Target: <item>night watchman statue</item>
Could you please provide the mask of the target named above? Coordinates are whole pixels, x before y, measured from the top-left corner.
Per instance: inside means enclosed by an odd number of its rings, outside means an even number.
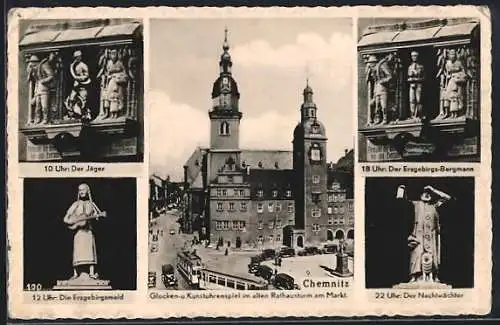
[[[396,285],[395,288],[449,287],[441,283],[438,277],[441,258],[440,227],[439,214],[437,208],[451,199],[451,196],[430,186],[425,186],[420,196],[420,200],[414,201],[410,201],[414,209],[414,217],[412,230],[408,238],[408,246],[410,250],[409,273],[410,279],[409,283]],[[406,189],[404,185],[400,185],[397,190],[396,199],[406,200]]]

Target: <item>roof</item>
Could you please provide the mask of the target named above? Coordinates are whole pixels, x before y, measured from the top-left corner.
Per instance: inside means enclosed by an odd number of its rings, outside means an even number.
[[[330,190],[333,183],[336,182],[340,183],[342,189],[345,189],[347,198],[353,198],[354,194],[354,150],[351,149],[342,157],[334,164],[328,169],[328,183],[327,185]]]
[[[130,37],[141,30],[142,23],[128,19],[97,19],[95,20],[69,20],[63,23],[59,22],[53,23],[33,24],[28,27],[20,42],[20,46],[27,46],[37,44],[54,43],[58,43],[82,40],[88,41],[91,40],[97,40],[109,37],[125,36]]]
[[[432,41],[445,40],[446,38],[459,37],[471,37],[474,31],[479,25],[478,19],[464,18],[456,18],[454,19],[437,19],[414,21],[403,21],[397,24],[373,25],[368,27],[364,30],[358,43],[358,47],[366,47],[374,45],[389,44],[399,44],[407,42]]]
[[[335,165],[334,164],[334,169],[339,170],[346,170],[353,171],[354,167],[354,150],[352,149],[348,151],[347,151],[345,155],[339,159]]]
[[[255,252],[248,253],[248,255],[241,252],[233,255],[230,251],[227,257],[224,253],[225,249],[223,248],[218,251],[211,249],[199,248],[201,249],[197,249],[197,254],[201,257],[203,268],[208,270],[241,278],[247,280],[253,281],[258,283],[263,282],[263,279],[248,272],[248,265],[250,261],[250,256],[255,255]]]
[[[156,175],[152,175],[151,177],[150,175],[150,180],[155,183],[155,185],[159,187],[163,187],[163,184],[164,180],[160,177]]]
[[[205,148],[197,147],[186,162],[184,166],[186,169],[187,182],[191,188],[203,188],[203,175],[202,171],[206,153],[207,151]]]
[[[255,196],[258,190],[263,190],[263,195],[262,199],[272,198],[275,199],[293,199],[293,191],[292,192],[292,197],[285,197],[286,190],[293,190],[294,174],[294,170],[283,170],[261,169],[251,169],[249,174],[247,177],[247,182],[250,183],[251,189],[251,195]],[[278,190],[278,196],[274,198],[272,196],[272,190]]]
[[[261,168],[264,169],[293,169],[293,152],[288,150],[257,150],[245,149],[241,151],[240,160],[243,166],[250,166],[251,169]]]

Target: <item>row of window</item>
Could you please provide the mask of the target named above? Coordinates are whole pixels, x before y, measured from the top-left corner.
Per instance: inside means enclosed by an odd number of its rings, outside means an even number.
[[[215,194],[219,197],[234,196],[241,196],[241,197],[245,196],[245,190],[243,189],[217,189]],[[258,198],[262,198],[264,195],[264,190],[262,189],[258,189],[256,194]],[[277,198],[279,194],[279,190],[273,190],[272,192],[272,196],[273,198]],[[285,193],[285,197],[290,198],[292,197],[292,191],[290,190],[286,190]],[[228,177],[228,182],[232,182],[232,178]]]
[[[239,211],[244,212],[246,212],[248,208],[248,203],[246,202],[240,202],[239,205]],[[234,202],[229,202],[228,205],[228,211],[236,211],[236,203]],[[222,202],[217,202],[216,211],[224,211],[224,203]]]
[[[343,193],[338,193],[340,194],[329,194],[328,197],[328,202],[341,202],[345,201],[346,197],[347,196]]]
[[[271,242],[275,241],[277,242],[281,242],[281,235],[279,234],[275,235],[277,236],[271,235],[268,236],[268,241]],[[264,238],[261,234],[258,238],[258,242],[261,243],[265,242],[264,241]]]
[[[216,195],[220,197],[223,196],[245,196],[245,190],[243,189],[217,189],[216,191]]]
[[[262,198],[264,195],[264,190],[262,189],[258,189],[257,192],[257,197]],[[277,198],[279,194],[279,191],[277,190],[273,190],[272,192],[272,196],[273,198]],[[292,191],[290,190],[286,190],[285,193],[285,197],[290,198],[292,195]]]
[[[283,226],[283,224],[281,220],[278,220],[274,221],[270,221],[267,225],[269,229],[281,229]],[[258,229],[261,230],[264,228],[264,222],[261,220],[259,220],[258,223]],[[289,219],[288,222],[289,225],[293,225],[294,223],[293,219]]]
[[[216,220],[215,223],[215,229],[218,230],[238,230],[245,231],[246,229],[246,223],[245,221],[241,221],[233,220],[235,221],[223,220]]]
[[[333,217],[329,217],[328,220],[328,224],[331,225],[343,225],[345,224],[345,220],[343,218],[341,219],[336,219],[338,218],[334,219]]]
[[[280,212],[282,211],[282,207],[281,203],[277,202],[276,203],[272,202],[268,202],[267,206],[267,210],[270,212]],[[293,202],[289,202],[287,206],[287,209],[288,213],[293,213],[294,211],[294,204]],[[257,212],[259,213],[263,213],[264,211],[264,204],[262,203],[257,203]]]
[[[327,214],[345,214],[345,206],[327,206]],[[279,202],[268,202],[267,207],[268,212],[282,212],[282,204]],[[239,202],[239,211],[244,212],[248,211],[248,202]],[[312,217],[318,218],[321,217],[321,209],[315,207],[312,210]],[[236,202],[228,202],[228,211],[236,211]],[[288,202],[287,209],[288,213],[294,213],[294,202]],[[257,213],[264,213],[264,203],[257,203]],[[220,212],[220,211],[224,211],[224,202],[217,202],[216,210]],[[352,204],[347,207],[353,208]]]

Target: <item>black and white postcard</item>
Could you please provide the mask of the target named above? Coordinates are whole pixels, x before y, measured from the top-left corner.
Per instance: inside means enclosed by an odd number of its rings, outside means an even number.
[[[491,15],[486,7],[463,6],[303,7],[176,8],[159,6],[139,8],[84,7],[18,8],[9,13],[7,57],[7,180],[8,298],[10,316],[21,319],[158,319],[208,317],[319,317],[487,315],[492,302],[491,137]]]

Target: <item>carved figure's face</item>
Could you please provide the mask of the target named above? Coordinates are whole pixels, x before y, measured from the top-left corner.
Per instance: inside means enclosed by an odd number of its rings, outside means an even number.
[[[110,57],[113,62],[116,62],[118,57],[117,51],[116,50],[112,50],[110,53]]]
[[[78,187],[78,195],[80,199],[88,199],[89,195],[88,187],[83,184]]]
[[[456,51],[452,49],[453,50],[449,50],[448,52],[448,56],[449,60],[453,62],[454,61],[456,60]]]
[[[85,89],[87,88],[82,87],[78,89],[78,92],[79,96],[83,98],[84,99],[86,99],[88,94],[87,90]]]
[[[54,52],[50,52],[52,53],[49,53],[48,60],[49,62],[53,62],[55,60],[56,56]]]
[[[411,54],[411,58],[412,62],[417,62],[418,58],[418,53],[416,52],[412,52]]]

